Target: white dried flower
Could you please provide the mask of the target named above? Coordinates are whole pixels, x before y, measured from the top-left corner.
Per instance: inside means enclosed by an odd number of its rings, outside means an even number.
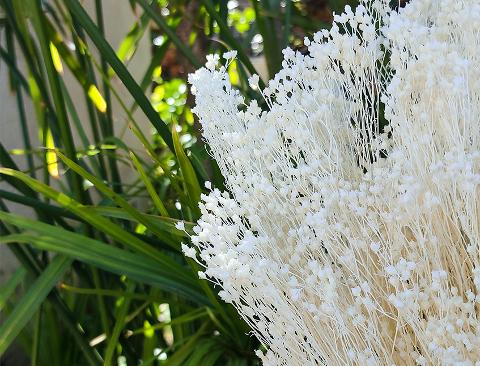
[[[220,58],[221,57],[217,54],[210,54],[206,56],[207,61],[205,65],[206,68],[210,70],[215,70],[219,62]]]
[[[177,221],[179,222],[175,223],[175,228],[180,231],[185,231],[185,225],[183,221]]]
[[[344,13],[336,15],[332,28],[315,34],[312,40],[305,40],[310,55],[303,55],[290,49],[284,50],[283,67],[262,92],[269,110],[262,110],[255,100],[240,110],[245,101],[231,84],[224,68],[216,69],[219,60],[212,56],[208,65],[189,77],[197,102],[194,112],[198,115],[207,141],[226,180],[229,194],[215,189],[202,197],[201,215],[191,240],[205,269],[201,276],[221,286],[220,297],[236,307],[269,352],[259,355],[264,365],[480,365],[480,210],[480,0],[412,0],[403,8],[393,11],[388,0],[365,0],[356,9],[346,8]],[[251,76],[250,84],[257,89],[259,76]]]
[[[249,85],[252,89],[256,89],[258,88],[259,80],[259,76],[256,74],[254,74],[248,79]]]
[[[237,52],[236,50],[233,50],[229,51],[223,54],[223,58],[228,61],[229,60],[236,58],[237,54]]]
[[[196,252],[195,248],[190,247],[182,243],[181,247],[183,254],[187,257],[194,259],[196,259]]]

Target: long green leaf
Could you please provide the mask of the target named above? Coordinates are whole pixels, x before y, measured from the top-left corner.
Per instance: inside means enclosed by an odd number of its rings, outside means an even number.
[[[189,340],[181,347],[170,357],[166,361],[165,365],[172,366],[177,366],[184,365],[186,360],[195,350],[195,346],[197,345],[198,341],[202,335],[204,335],[206,331],[211,324],[206,321],[198,330],[193,336],[191,336]]]
[[[52,216],[69,218],[78,220],[78,217],[63,208],[46,203],[38,199],[29,196],[17,194],[12,192],[0,189],[0,198],[1,198],[27,206],[38,210]]]
[[[140,176],[153,202],[155,207],[159,213],[163,216],[167,217],[169,216],[167,211],[150,180],[136,155],[131,150],[130,156],[134,165]]]
[[[189,358],[184,364],[186,366],[195,366],[199,365],[206,366],[211,366],[211,364],[208,360],[208,356],[213,357],[219,357],[223,351],[220,344],[214,339],[206,339],[201,339],[196,343],[195,350]],[[204,361],[207,357],[207,362]]]
[[[27,93],[29,93],[29,89],[27,80],[25,78],[22,73],[18,68],[16,65],[15,61],[10,53],[2,47],[0,45],[0,57],[5,63],[9,68],[10,72],[17,78],[17,82],[22,86]]]
[[[32,231],[37,234],[11,234],[0,238],[0,243],[29,243],[40,249],[59,253],[114,273],[127,276],[140,282],[152,285],[184,296],[190,299],[204,304],[208,302],[198,290],[196,286],[194,277],[182,266],[174,262],[166,266],[161,266],[154,260],[144,255],[131,252],[105,244],[97,240],[50,225],[16,215],[0,212],[0,220],[4,221],[23,229]]]
[[[63,256],[58,256],[53,259],[45,270],[32,285],[27,292],[17,304],[12,312],[0,328],[0,356],[2,355],[21,330],[25,327],[40,305],[71,264],[71,259]]]
[[[41,305],[36,313],[34,320],[34,327],[32,344],[31,353],[31,366],[37,366],[39,363],[38,358],[39,360],[39,352],[41,332],[42,309]]]
[[[0,166],[13,169],[18,170],[18,167],[8,152],[0,141]],[[19,184],[15,184],[15,179],[8,176],[4,177],[5,181],[15,188],[25,196],[28,197],[36,197],[36,193],[29,187],[25,184],[23,182]]]
[[[85,70],[80,63],[79,63],[63,40],[59,33],[55,30],[52,24],[45,20],[46,26],[48,33],[49,41],[52,42],[55,47],[67,66],[93,103],[100,112],[105,113],[107,105],[103,97],[95,84],[90,83],[87,77]]]
[[[35,207],[42,210],[44,212],[55,217],[63,217],[79,221],[82,219],[64,208],[51,205],[39,200],[0,189],[0,197],[10,201],[25,205],[29,207]],[[188,235],[175,228],[175,224],[182,220],[166,217],[141,213],[143,216],[147,216],[150,222],[154,223],[157,229],[167,234],[172,234],[181,237],[185,237]],[[135,219],[121,208],[106,206],[84,206],[89,210],[99,215],[107,217],[125,220],[135,221]],[[196,225],[192,222],[183,221],[185,226],[185,230],[190,234],[193,234],[192,228]]]
[[[134,134],[139,140],[145,148],[148,154],[153,161],[161,167],[167,177],[169,178],[172,185],[178,195],[180,196],[181,200],[186,201],[186,198],[179,185],[175,176],[172,174],[168,165],[161,161],[157,155],[154,147],[150,143],[142,132],[137,125],[133,124],[129,127]]]
[[[158,230],[162,230],[166,233],[172,234],[183,237],[188,235],[178,230],[175,226],[178,222],[182,221],[185,225],[185,229],[189,234],[193,234],[192,230],[196,223],[171,218],[154,215],[146,214],[141,214],[146,217],[157,226]],[[122,209],[117,207],[101,206],[87,206],[96,213],[103,216],[121,219],[129,220],[133,220],[135,219]]]
[[[88,207],[81,204],[65,194],[61,193],[21,172],[6,168],[0,168],[0,174],[14,177],[25,183],[34,190],[54,200],[76,215],[101,231],[109,235],[127,247],[144,254],[154,259],[159,263],[167,266],[175,264],[175,262],[156,249],[152,247],[107,219],[92,212]]]
[[[113,360],[114,354],[120,334],[125,325],[125,319],[127,316],[131,301],[131,298],[125,297],[120,299],[124,302],[122,302],[119,308],[117,313],[115,325],[110,338],[107,345],[104,358],[104,366],[110,366]],[[127,286],[127,293],[134,293],[135,284],[131,281]]]
[[[69,17],[65,11],[64,19],[66,23],[70,25],[72,32],[73,41],[75,45],[75,52],[78,60],[86,76],[88,85],[97,85],[96,78],[93,67],[90,54],[84,51],[87,41],[83,30],[76,20]],[[86,102],[89,123],[92,131],[93,139],[96,145],[104,138],[108,135],[108,131],[110,123],[109,117],[111,108],[108,107],[109,99],[96,98],[105,102],[101,107],[105,107],[108,114],[100,112],[92,101],[92,97],[88,94],[90,90],[95,91],[89,87],[87,92],[83,91]],[[106,180],[108,175],[104,154],[97,154],[97,160],[100,167],[100,172],[99,176]],[[117,172],[118,168],[116,162],[109,158],[108,161],[112,174],[112,178],[117,178]],[[54,0],[58,2],[60,0]]]
[[[0,288],[0,312],[2,310],[8,300],[15,290],[18,285],[26,276],[27,272],[24,267],[19,267],[10,277]]]
[[[172,128],[172,134],[175,151],[185,184],[186,188],[189,198],[190,205],[192,209],[195,213],[198,218],[200,214],[198,204],[200,200],[201,190],[197,177],[190,161],[186,155],[179,139],[178,133],[176,130],[175,124]]]
[[[168,297],[154,296],[135,293],[128,293],[124,291],[118,290],[105,289],[97,288],[81,288],[72,286],[62,283],[60,286],[61,290],[72,293],[104,297],[114,297],[116,298],[123,297],[142,300],[152,302],[157,302],[163,303],[170,299],[166,298]]]
[[[128,62],[134,55],[137,49],[139,43],[148,28],[150,18],[147,13],[144,13],[134,24],[133,26],[125,37],[121,42],[117,50],[117,56],[124,62]]]
[[[149,330],[159,330],[172,325],[181,324],[191,322],[200,318],[208,316],[208,311],[204,308],[197,308],[180,316],[176,317],[170,321],[152,325],[147,328]],[[132,331],[129,336],[133,336],[144,333],[147,329],[143,327]]]

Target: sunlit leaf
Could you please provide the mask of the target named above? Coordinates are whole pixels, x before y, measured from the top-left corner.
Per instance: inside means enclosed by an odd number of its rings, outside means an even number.
[[[55,152],[55,146],[53,137],[50,129],[46,129],[46,150],[47,148],[46,154],[45,152],[46,158],[47,168],[49,173],[53,178],[58,179],[59,177],[59,168],[57,160],[57,156]]]
[[[107,104],[103,97],[96,86],[92,84],[92,85],[89,86],[88,91],[88,95],[96,107],[100,112],[105,113],[107,110]]]
[[[50,51],[53,63],[55,70],[59,73],[63,73],[63,67],[61,59],[58,51],[54,44],[51,41],[49,44],[50,48]]]

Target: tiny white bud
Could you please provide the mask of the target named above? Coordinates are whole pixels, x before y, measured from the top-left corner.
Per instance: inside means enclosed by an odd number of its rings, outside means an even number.
[[[176,229],[181,231],[185,231],[185,225],[183,221],[178,221],[175,225],[175,227]]]
[[[376,242],[372,242],[370,245],[370,249],[375,252],[378,252],[380,248],[380,243]]]
[[[229,51],[223,54],[223,58],[226,60],[234,59],[237,55],[237,51],[236,50],[232,50],[230,51]]]
[[[259,80],[259,76],[257,74],[253,74],[248,80],[250,88],[257,89],[258,87]]]

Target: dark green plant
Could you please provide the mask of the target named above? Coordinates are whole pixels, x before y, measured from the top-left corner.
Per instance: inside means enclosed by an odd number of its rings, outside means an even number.
[[[34,365],[256,365],[255,351],[261,346],[249,333],[249,328],[232,307],[219,300],[216,288],[197,278],[198,265],[182,256],[181,243],[189,237],[174,226],[181,219],[189,232],[200,215],[198,202],[206,180],[223,189],[223,180],[214,161],[209,158],[190,109],[193,104],[186,83],[186,74],[201,66],[207,53],[237,49],[238,57],[230,72],[238,87],[249,98],[259,97],[248,87],[247,76],[257,72],[250,58],[257,53],[264,57],[271,77],[281,66],[281,49],[289,45],[301,45],[303,36],[323,26],[323,21],[309,18],[302,2],[263,0],[232,7],[225,1],[204,0],[198,1],[126,0],[118,6],[130,7],[138,18],[116,52],[105,39],[102,0],[95,0],[95,19],[91,18],[78,0],[0,0],[2,41],[0,48],[1,66],[9,69],[10,87],[16,98],[20,128],[24,136],[23,156],[13,157],[13,151],[6,151],[7,140],[0,136],[0,178],[12,188],[0,191],[0,243],[8,246],[20,262],[20,267],[0,289],[0,309],[6,316],[0,326],[0,358],[16,340]],[[146,32],[154,39],[150,64],[141,79],[135,80],[126,68]],[[148,155],[147,159],[125,144],[114,122],[117,114],[126,116],[131,132],[139,139]],[[88,120],[79,120],[79,101],[72,100],[71,85],[64,82],[63,72],[68,71],[83,91]],[[138,108],[142,111],[154,130],[153,135],[142,130],[133,114]],[[166,69],[167,55],[173,52],[183,70],[178,75]],[[29,219],[9,211],[10,202],[31,208],[32,215]],[[128,106],[111,84],[119,80],[134,101]],[[26,126],[36,122],[39,140],[32,142]],[[27,98],[34,105],[35,116],[27,116],[24,109]],[[256,34],[263,40],[260,50],[250,46]],[[139,197],[145,197],[149,204],[141,209],[134,204]],[[25,158],[26,169],[20,170],[15,161],[19,158]],[[26,67],[20,67],[17,58],[25,59]],[[125,168],[134,183],[124,179]],[[113,111],[113,100],[120,106]]]

